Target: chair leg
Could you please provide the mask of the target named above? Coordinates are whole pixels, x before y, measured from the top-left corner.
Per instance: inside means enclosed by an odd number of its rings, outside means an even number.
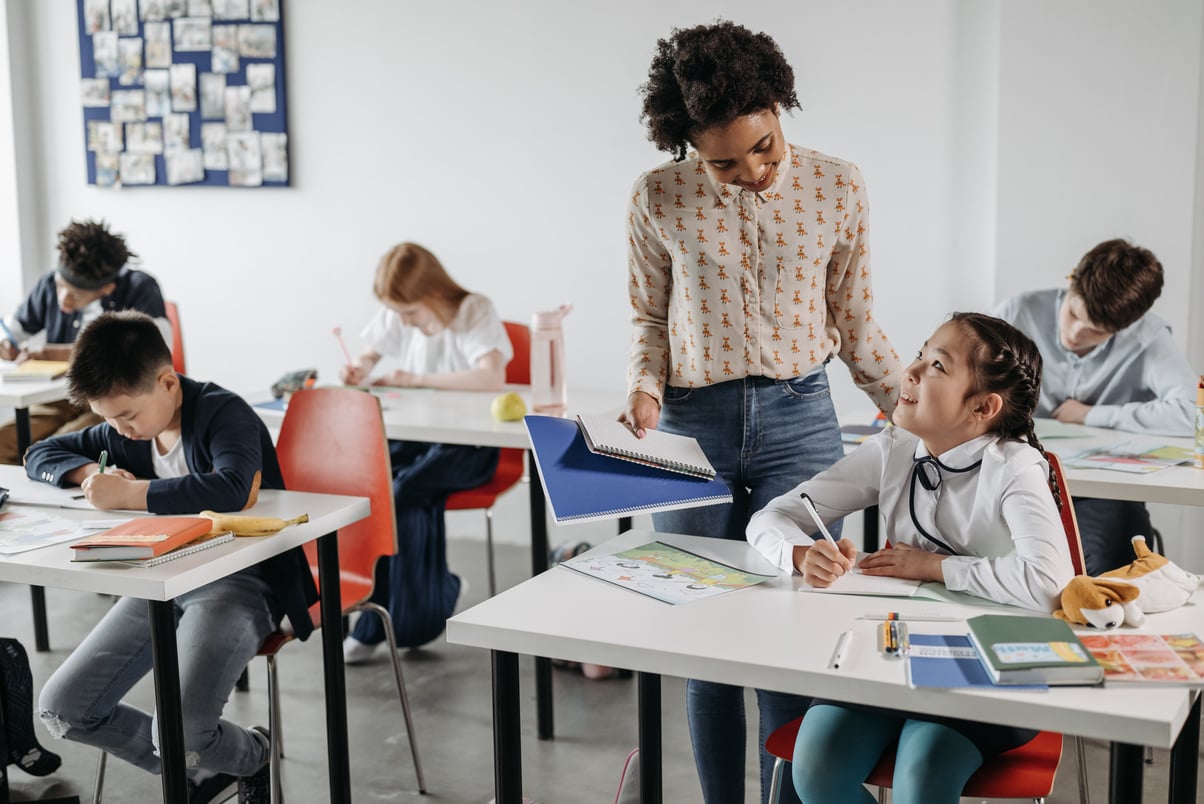
[[[270,775],[271,779],[270,804],[283,804],[281,769],[281,760],[283,756],[283,748],[277,665],[275,656],[269,654],[266,658],[267,665],[268,703],[269,707],[268,726],[270,734],[269,757]]]
[[[775,759],[768,799],[768,804],[779,804],[781,792],[782,781],[784,773],[785,760],[779,757]]]
[[[877,797],[878,804],[887,804],[889,792],[887,788],[883,787],[879,787]]]
[[[373,612],[380,617],[389,646],[398,691],[408,736],[418,784],[419,792],[423,794],[427,792],[418,752],[415,734],[398,651],[392,624],[388,611],[378,604],[367,602],[360,605],[356,608]]]
[[[98,758],[94,780],[94,792],[92,800],[93,804],[101,804],[102,800],[103,785],[106,767],[107,752],[101,751]]]
[[[1076,736],[1072,738],[1074,743],[1078,773],[1079,798],[1080,804],[1090,804],[1089,783],[1086,760],[1085,743],[1084,739],[1080,736]]]
[[[491,598],[496,595],[496,582],[495,565],[493,541],[493,524],[492,509],[486,509],[485,513],[486,517],[486,540],[487,550],[488,584],[489,594]]]
[[[1154,762],[1154,754],[1152,746],[1145,746],[1144,751],[1144,763],[1151,766]]]

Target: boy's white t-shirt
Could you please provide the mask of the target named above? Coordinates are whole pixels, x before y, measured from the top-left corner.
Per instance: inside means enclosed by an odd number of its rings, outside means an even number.
[[[504,363],[508,363],[513,355],[512,347],[501,320],[489,299],[479,294],[470,294],[463,299],[454,318],[447,327],[432,336],[426,336],[418,328],[405,325],[394,311],[382,306],[364,328],[361,335],[367,346],[380,355],[397,359],[399,369],[406,372],[431,374],[464,371],[476,368],[477,361],[495,349],[502,353]]]
[[[183,446],[183,440],[181,436],[166,454],[161,455],[156,444],[152,442],[151,447],[152,463],[156,478],[162,479],[183,477],[189,474]]]

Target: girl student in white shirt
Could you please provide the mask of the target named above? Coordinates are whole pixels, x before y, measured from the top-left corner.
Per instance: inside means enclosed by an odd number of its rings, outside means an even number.
[[[431,252],[408,241],[394,247],[380,260],[373,289],[383,306],[361,333],[367,347],[352,365],[344,366],[340,378],[349,385],[407,386],[467,390],[498,390],[504,383],[504,370],[513,353],[509,337],[490,299],[458,286]],[[461,592],[461,579],[447,570],[444,507],[448,493],[480,485],[491,477],[497,465],[498,449],[492,448],[391,440],[389,444],[392,463],[399,553],[377,564],[373,601],[388,607],[399,646],[417,647],[439,636]],[[350,664],[366,662],[386,636],[376,616],[361,616],[344,644],[344,660]],[[396,358],[398,369],[372,377],[372,372],[383,357]]]
[[[1032,426],[1039,393],[1042,360],[1033,342],[1005,321],[977,313],[956,313],[931,336],[904,374],[893,426],[871,438],[832,467],[777,498],[752,517],[746,535],[751,544],[786,571],[801,573],[808,584],[824,588],[852,568],[857,550],[848,539],[811,541],[817,529],[802,503],[805,494],[826,523],[877,503],[885,519],[892,546],[864,557],[858,567],[864,574],[943,582],[950,589],[1025,608],[1051,612],[1074,571],[1059,514],[1062,501]],[[965,782],[987,757],[1026,743],[1036,732],[815,699],[798,734],[792,767],[795,790],[806,804],[873,802],[862,782],[887,748],[898,741],[893,788],[895,804],[956,804]]]

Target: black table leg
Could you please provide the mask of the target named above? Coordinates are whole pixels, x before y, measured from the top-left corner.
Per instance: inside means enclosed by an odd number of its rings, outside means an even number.
[[[1170,759],[1168,802],[1172,804],[1194,804],[1196,799],[1198,776],[1198,757],[1201,720],[1201,696],[1197,695],[1186,720],[1172,748]]]
[[[345,679],[342,650],[342,635],[336,624],[341,623],[342,615],[337,534],[331,533],[317,539],[321,619],[324,625],[322,633],[326,710],[326,732],[328,747],[329,800],[333,803],[343,804],[351,801]]]
[[[1144,768],[1143,761],[1144,750],[1142,746],[1124,743],[1113,742],[1111,746],[1109,776],[1109,804],[1140,804],[1142,799],[1143,773]]]
[[[495,798],[496,804],[522,804],[522,778],[518,657],[515,653],[493,650],[492,656]]]
[[[545,502],[542,480],[533,452],[528,451],[529,494],[531,525],[531,560],[532,578],[548,569],[548,541]],[[542,740],[554,739],[554,716],[552,692],[552,669],[550,659],[542,657],[534,657],[535,669],[538,738]]]
[[[167,804],[186,804],[188,798],[176,635],[176,625],[172,601],[148,601],[151,630],[154,677],[163,799]]]
[[[864,508],[863,515],[863,549],[867,554],[876,551],[880,548],[879,517],[879,507],[875,505]]]
[[[44,588],[39,586],[31,586],[31,598],[33,614],[35,642],[35,648],[37,652],[49,652],[48,630]],[[20,461],[31,444],[31,428],[28,408],[16,408],[15,413],[15,424],[18,456]]]
[[[640,804],[662,804],[662,784],[661,679],[658,674],[639,672],[638,677],[638,705],[639,731],[638,736],[640,787]]]

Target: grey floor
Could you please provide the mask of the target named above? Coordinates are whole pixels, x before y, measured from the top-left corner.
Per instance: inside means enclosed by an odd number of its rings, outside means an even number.
[[[383,660],[347,670],[353,796],[358,801],[421,801],[483,804],[492,798],[492,760],[489,656],[481,651],[448,645],[441,639],[425,649],[404,654],[404,667],[429,789],[427,797],[419,796],[389,665]],[[524,660],[524,786],[526,795],[540,804],[613,801],[624,759],[636,743],[635,690],[632,680],[592,682],[565,671],[555,671],[556,740],[542,743],[534,735],[534,692],[530,660]],[[288,802],[314,803],[327,801],[320,647],[317,639],[288,646],[281,655],[285,742],[284,785]],[[31,655],[35,684],[43,681],[102,614],[109,602],[99,596],[48,590],[52,652]],[[684,725],[682,680],[667,678],[663,683],[665,802],[697,802],[700,796]],[[89,802],[97,752],[77,744],[60,742],[49,746],[63,755],[63,766],[55,776],[37,780],[12,768],[13,801],[32,801],[75,792]],[[105,801],[135,803],[160,801],[158,778],[110,762]],[[471,580],[467,604],[479,602],[486,593],[482,542],[475,540],[452,539],[449,552],[453,568]],[[255,660],[249,693],[234,693],[225,711],[230,719],[246,724],[266,723],[265,671],[261,660]],[[4,635],[16,637],[32,649],[28,588],[0,583],[0,609],[6,613]],[[526,546],[502,545],[498,548],[500,580],[505,586],[522,580],[530,559]],[[1107,753],[1102,743],[1088,744],[1088,759],[1092,793],[1096,802],[1106,801]],[[1146,774],[1145,801],[1166,801],[1167,755],[1159,750]],[[1073,757],[1067,754],[1051,803],[1078,801]],[[151,706],[153,691],[148,679],[133,694],[143,706]],[[750,740],[748,800],[755,801],[755,763]]]

